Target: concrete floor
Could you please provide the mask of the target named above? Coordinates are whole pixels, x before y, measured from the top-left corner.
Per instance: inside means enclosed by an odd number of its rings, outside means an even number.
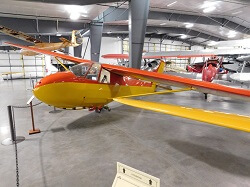
[[[112,111],[99,114],[85,110],[75,111],[65,111],[55,114],[48,113],[53,109],[43,104],[34,107],[36,125],[43,131],[39,134],[28,136],[28,130],[32,128],[29,109],[15,109],[15,115],[17,130],[17,135],[25,136],[26,140],[18,145],[18,149],[20,180],[20,186],[41,187],[69,186],[80,187],[110,187],[116,174],[116,162],[120,162],[160,178],[162,187],[169,186],[250,186],[250,134],[207,124],[130,107],[115,103],[111,103]],[[150,96],[146,99],[208,109],[249,115],[250,111],[249,103],[237,101],[227,98],[223,98],[209,95],[208,101],[204,101],[202,94],[194,92],[185,92],[166,95]],[[31,96],[31,91],[27,90],[30,86],[28,80],[17,80],[0,83],[0,96],[1,100],[0,107],[0,141],[10,137],[6,105],[24,105]],[[15,159],[13,146],[6,146],[0,145],[0,187],[15,187]]]

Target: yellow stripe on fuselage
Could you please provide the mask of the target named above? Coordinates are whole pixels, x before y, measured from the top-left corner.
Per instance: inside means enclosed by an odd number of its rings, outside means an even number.
[[[147,93],[151,93],[155,91],[155,87],[135,86],[114,85],[95,83],[97,84],[89,83],[85,83],[63,82],[58,83],[53,83],[38,87],[33,90],[34,95],[40,100],[45,103],[59,108],[87,107],[102,106],[112,101],[112,98],[130,95],[140,94]]]

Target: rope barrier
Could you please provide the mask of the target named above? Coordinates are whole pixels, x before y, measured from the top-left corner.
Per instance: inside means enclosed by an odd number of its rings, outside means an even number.
[[[13,105],[11,106],[14,108],[30,108],[31,106],[30,105],[24,106],[19,106],[15,105],[17,106]],[[37,106],[41,104],[43,103],[41,102],[37,103],[32,105],[34,106],[32,107]]]
[[[19,187],[19,172],[18,157],[17,143],[16,134],[16,129],[14,114],[14,110],[12,105],[12,115],[11,113],[13,120],[13,133],[15,138],[14,139],[14,145],[15,153],[16,169],[16,186]]]

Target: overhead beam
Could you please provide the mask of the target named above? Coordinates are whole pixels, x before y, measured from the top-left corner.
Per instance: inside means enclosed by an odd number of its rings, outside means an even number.
[[[146,29],[146,33],[151,34],[149,33],[162,34],[171,34],[169,33],[178,34],[185,34],[194,37],[199,37],[205,39],[209,39],[215,41],[222,41],[225,39],[218,37],[209,35],[205,33],[200,32],[190,29],[183,28],[169,27],[158,27],[148,26]],[[114,25],[105,25],[103,32],[107,33],[108,32],[120,32],[118,33],[124,32],[124,33],[128,32],[128,26],[126,25],[112,26]]]
[[[210,17],[195,15],[184,14],[176,13],[161,12],[155,11],[150,11],[148,17],[148,19],[156,20],[169,21],[185,22],[201,24],[219,26],[227,27],[228,28],[239,32],[245,34],[250,34],[250,28],[244,26],[235,22],[229,20],[225,18],[215,17]],[[108,14],[107,18],[103,21],[106,22],[111,22],[116,21],[127,20],[128,18],[128,13],[127,9],[123,8],[118,8],[112,7],[103,12],[105,13],[103,14]],[[121,14],[122,12],[122,16],[120,16]]]
[[[241,33],[248,34],[250,29],[244,26],[224,18],[214,17],[210,17],[195,15],[182,14],[178,13],[173,13],[159,12],[152,11],[149,15],[149,19],[166,21],[170,21],[185,22],[201,24],[208,25],[220,26],[224,27],[237,31]]]
[[[110,7],[101,14],[104,22],[111,22],[124,20],[128,20],[129,10],[129,9],[120,8],[114,7]]]
[[[56,28],[56,22],[51,20],[45,21],[48,23],[43,25],[43,21],[39,22],[39,33],[36,32],[35,21],[34,19],[9,18],[2,18],[4,17],[0,18],[1,24],[2,24],[15,30],[24,32],[34,37],[39,37],[39,39],[45,42],[58,42],[60,41],[58,36],[55,36]],[[128,36],[128,26],[116,26],[104,25],[103,36],[106,37],[116,37],[127,38]],[[61,36],[68,38],[66,39],[70,39],[71,31],[71,30],[76,29],[81,29],[82,27],[89,28],[89,24],[84,24],[80,22],[72,22],[70,23],[66,21],[64,22],[59,21],[58,27],[58,31],[65,33]],[[30,45],[30,44],[26,42],[22,42],[22,41],[9,36],[3,35],[5,34],[0,34],[0,44],[5,46],[4,41],[9,41],[14,43],[18,43],[24,45]],[[177,32],[180,34],[185,34],[187,30],[179,30],[180,28],[171,29],[165,31],[168,34],[172,32]],[[113,31],[113,33],[109,34],[105,34],[109,31]],[[174,40],[174,37],[170,38]],[[179,40],[177,37],[175,40]],[[25,24],[20,24],[20,23],[24,23]]]
[[[199,37],[205,39],[209,39],[215,41],[220,41],[225,39],[218,37],[214,36],[204,33],[196,31],[191,29],[183,28],[167,27],[154,27],[150,26],[152,27],[147,27],[147,32],[152,32],[161,34],[162,32],[163,34],[166,33],[183,34],[191,36]]]
[[[159,34],[157,35],[155,34],[152,36],[152,34],[146,34],[147,39],[148,38],[152,37],[152,38],[157,38],[162,40],[164,36],[165,41],[166,40],[172,40],[173,42],[176,41],[182,42],[191,46],[192,46],[196,45],[205,47],[206,45],[196,42],[190,40],[190,38],[186,39],[182,39],[177,37],[170,36],[165,34]]]
[[[21,31],[30,34],[40,34],[46,35],[44,34],[51,35],[55,34],[54,35],[58,32],[59,33],[63,33],[71,36],[71,32],[73,29],[76,30],[84,29],[89,27],[89,24],[84,23],[80,22],[59,21],[57,25],[57,21],[47,20],[38,20],[38,27],[39,33],[37,30],[37,20],[35,19],[12,18],[6,17],[0,17],[0,24],[10,28],[14,30]]]
[[[196,45],[206,47],[206,45],[204,44],[192,41],[189,39],[193,39],[194,38],[182,39],[178,37],[168,36],[170,35],[164,34],[146,34],[145,37],[148,38],[155,38],[159,39],[163,41],[164,40],[172,40],[173,42],[176,41],[182,42],[188,45],[192,46]],[[103,33],[103,37],[117,37],[115,38],[119,37],[123,39],[128,38],[129,36],[128,34],[120,33],[113,33],[109,34]]]
[[[120,2],[125,1],[123,0],[16,0],[18,1],[35,2],[50,3],[54,4],[58,4],[75,5],[88,5],[102,3]]]

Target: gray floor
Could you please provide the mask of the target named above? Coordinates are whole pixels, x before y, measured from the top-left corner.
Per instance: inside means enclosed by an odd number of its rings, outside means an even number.
[[[169,186],[250,186],[250,134],[242,132],[184,119],[138,109],[116,103],[111,103],[112,111],[99,114],[85,110],[77,111],[65,111],[55,114],[48,113],[53,109],[43,104],[34,107],[36,125],[41,129],[42,133],[29,136],[27,131],[32,128],[29,109],[15,109],[15,114],[17,130],[17,135],[25,136],[26,140],[18,145],[18,149],[20,180],[20,186],[52,186],[58,186],[111,187],[116,173],[116,162],[120,162],[160,178],[162,187]],[[235,101],[229,98],[210,96],[207,102],[203,100],[203,95],[195,92],[182,92],[173,94],[147,97],[148,100],[154,100],[162,102],[203,108],[249,115],[250,111],[249,103]],[[0,95],[1,99],[0,108],[1,121],[0,126],[0,140],[10,137],[6,105],[24,105],[31,95],[29,81],[16,80],[0,83]],[[15,186],[15,160],[13,146],[6,146],[0,145],[0,187],[7,187]]]

